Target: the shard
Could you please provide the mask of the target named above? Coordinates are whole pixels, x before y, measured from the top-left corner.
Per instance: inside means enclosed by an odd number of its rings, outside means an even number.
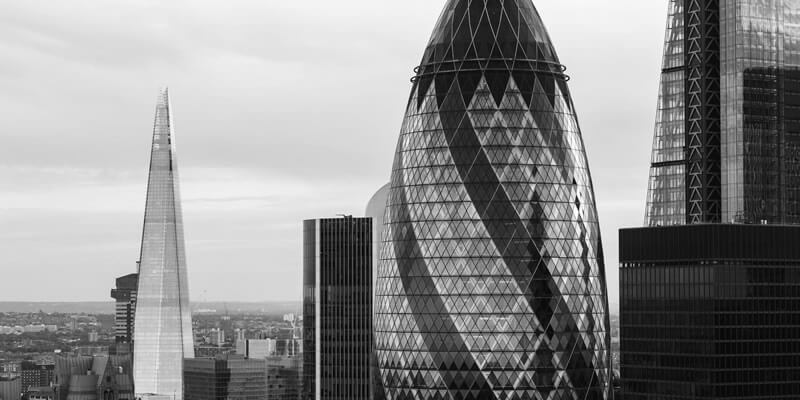
[[[138,292],[134,330],[134,381],[137,397],[183,399],[183,359],[194,357],[194,350],[181,205],[179,190],[174,130],[168,92],[165,88],[159,95],[155,118],[140,261]]]
[[[594,400],[611,398],[610,345],[607,296],[600,231],[587,159],[565,73],[539,15],[530,0],[448,0],[414,77],[392,171],[377,289],[375,329],[377,354],[387,400],[515,400]]]

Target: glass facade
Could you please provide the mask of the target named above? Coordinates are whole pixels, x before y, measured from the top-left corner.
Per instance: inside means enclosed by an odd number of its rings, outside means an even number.
[[[724,171],[723,209],[725,220],[766,221],[770,223],[800,223],[800,159],[798,149],[800,145],[800,85],[800,3],[796,0],[761,0],[754,2],[728,0],[720,2],[722,56],[722,101],[725,107],[722,123],[724,134],[722,152]]]
[[[185,359],[185,377],[186,399],[197,400],[264,400],[267,395],[267,364],[265,360],[236,359],[232,356],[228,358],[214,359]]]
[[[660,226],[703,222],[800,223],[800,3],[796,0],[670,0],[648,196],[645,226]]]
[[[266,358],[267,378],[266,377],[267,389],[265,400],[300,400],[302,357],[272,356]]]
[[[372,391],[371,366],[373,346],[372,325],[372,218],[346,218],[310,220],[304,222],[304,294],[303,343],[303,400],[370,400]]]
[[[183,226],[173,125],[168,93],[165,89],[160,95],[156,109],[140,262],[134,329],[134,381],[137,395],[155,394],[172,396],[177,400],[183,399],[183,359],[194,357],[194,349]]]
[[[660,84],[648,195],[645,226],[664,226],[686,223],[686,195],[685,182],[686,178],[685,159],[685,70],[684,37],[684,11],[683,0],[670,0],[669,5],[662,71]]]
[[[623,230],[621,234],[621,336],[622,344],[621,372],[624,400],[650,400],[663,399],[680,400],[723,399],[754,400],[797,399],[800,392],[800,335],[800,252],[795,243],[800,233],[800,227],[787,226],[733,225],[717,224]]]
[[[529,0],[448,0],[416,74],[400,136],[391,178],[377,288],[375,325],[376,349],[387,400],[604,399],[611,398],[607,295],[601,242],[592,184],[582,140],[564,72],[537,11]]]

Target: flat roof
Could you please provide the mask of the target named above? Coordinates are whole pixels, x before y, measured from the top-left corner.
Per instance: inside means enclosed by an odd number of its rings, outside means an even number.
[[[749,261],[800,262],[800,226],[788,225],[707,224],[681,225],[663,227],[653,227],[622,229],[619,233],[619,255],[620,263],[652,262],[708,261]]]

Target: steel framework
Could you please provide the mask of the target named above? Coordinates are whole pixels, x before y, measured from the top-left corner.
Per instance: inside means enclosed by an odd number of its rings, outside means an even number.
[[[687,223],[692,224],[721,222],[721,157],[720,50],[720,31],[719,0],[686,0],[684,11],[685,15],[686,103],[686,123]]]

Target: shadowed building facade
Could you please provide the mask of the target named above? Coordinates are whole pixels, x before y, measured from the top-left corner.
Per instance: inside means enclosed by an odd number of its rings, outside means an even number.
[[[369,400],[372,392],[371,368],[372,340],[372,218],[345,218],[310,220],[304,221],[304,271],[302,400]]]
[[[185,379],[186,399],[197,400],[264,400],[267,395],[267,380],[266,361],[261,359],[248,359],[229,355],[216,358],[207,358],[185,359]]]
[[[136,299],[136,295],[138,284],[138,274],[130,274],[116,279],[116,288],[111,290],[111,297],[115,299],[115,323],[114,327],[115,335],[115,339],[118,349],[131,344],[133,340],[133,332],[135,315]]]
[[[194,358],[194,351],[183,226],[173,123],[168,93],[166,89],[161,92],[156,109],[140,261],[134,329],[134,380],[137,397],[147,397],[152,395],[169,396],[177,400],[183,399],[183,358]]]
[[[131,355],[107,356],[55,356],[55,371],[52,386],[58,400],[134,400],[133,385],[131,371]]]
[[[797,399],[800,395],[800,287],[800,249],[796,244],[800,231],[800,226],[727,224],[693,224],[681,226],[627,229],[620,232],[621,249],[622,345],[621,372],[624,400],[754,399],[758,400]]]
[[[18,378],[8,380],[4,379],[0,379],[0,400],[19,400],[23,389],[20,377]]]
[[[796,399],[800,397],[800,253],[795,250],[800,233],[800,23],[800,0],[670,0],[650,177],[645,227],[620,231],[621,341],[622,392],[625,400],[770,399]]]
[[[301,389],[302,356],[271,356],[266,358],[266,381],[267,389],[266,400],[299,400]]]
[[[448,0],[413,80],[392,172],[377,286],[375,327],[377,355],[387,400],[447,399],[472,400],[517,399],[610,399],[610,363],[607,297],[601,240],[589,168],[565,73],[537,11],[530,0]]]

